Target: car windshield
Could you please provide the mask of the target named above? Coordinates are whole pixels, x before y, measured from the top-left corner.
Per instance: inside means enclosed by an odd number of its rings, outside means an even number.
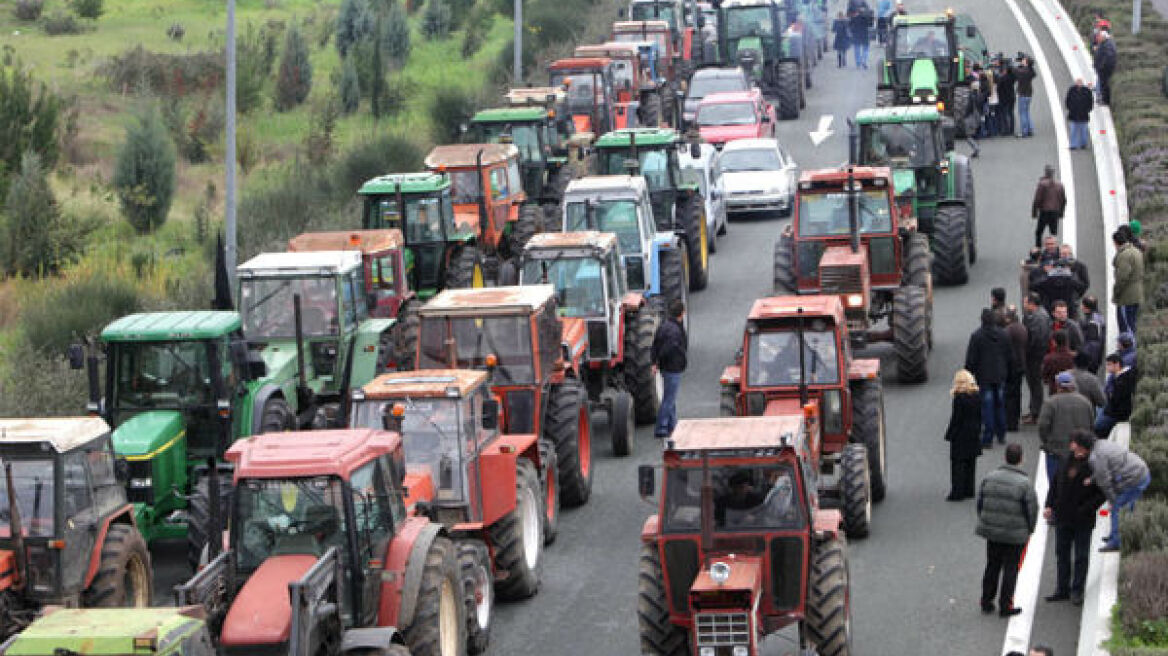
[[[447,194],[437,195],[419,195],[409,194],[401,197],[406,207],[406,225],[402,228],[396,195],[387,195],[379,197],[370,203],[371,213],[369,226],[374,229],[389,228],[397,228],[402,229],[406,242],[410,244],[445,241],[443,226],[451,239],[457,239],[462,235],[473,234],[473,227],[462,226],[461,230],[455,225],[451,196]]]
[[[631,8],[631,20],[637,21],[656,20],[663,20],[667,22],[672,30],[677,28],[677,18],[673,7],[668,3],[641,2],[633,4]]]
[[[604,290],[600,260],[595,258],[573,257],[557,257],[542,259],[527,259],[523,267],[521,280],[523,284],[551,284],[555,287],[557,296],[557,311],[559,316],[578,317],[596,317],[605,315]]]
[[[335,279],[326,277],[281,277],[250,279],[241,281],[240,302],[244,333],[249,340],[261,340],[275,338],[294,338],[296,334],[294,300],[296,294],[300,297],[302,330],[305,337],[317,337],[332,336],[338,334],[338,301]]]
[[[798,211],[799,235],[804,236],[836,236],[849,234],[849,194],[844,192],[833,192],[829,193],[799,194]],[[878,233],[891,231],[891,213],[887,191],[882,190],[860,191],[858,202],[858,216],[861,233]]]
[[[861,146],[865,163],[871,165],[895,165],[917,167],[934,165],[939,159],[935,146],[932,129],[934,123],[922,122],[890,123],[864,125],[861,134]]]
[[[897,28],[895,36],[895,53],[897,58],[938,57],[948,57],[950,53],[949,45],[946,38],[944,26],[936,25],[907,25]]]
[[[117,343],[112,350],[112,363],[114,367],[114,382],[113,407],[119,411],[149,409],[177,409],[211,405],[213,398],[206,342],[196,341],[168,341],[164,342],[135,342]]]
[[[792,386],[800,384],[799,338],[797,331],[788,330],[776,332],[762,332],[751,335],[748,343],[747,386]],[[803,334],[804,340],[804,358],[803,365],[807,384],[832,384],[840,382],[835,337],[831,330],[805,330]]]
[[[476,127],[476,133],[475,137],[477,143],[502,143],[505,135],[510,135],[510,141],[518,148],[522,162],[542,161],[543,155],[540,137],[543,126],[532,123],[521,123],[517,124],[503,123],[478,123]]]
[[[698,107],[696,122],[701,126],[751,125],[759,122],[755,114],[753,103],[745,102],[720,103],[704,104]]]
[[[774,37],[774,28],[771,18],[770,8],[766,7],[742,7],[740,8],[730,8],[725,11],[726,17],[726,38],[731,41],[745,36]]]
[[[237,567],[244,571],[252,571],[270,557],[284,555],[309,555],[319,557],[334,545],[344,552],[345,540],[343,489],[340,479],[322,476],[310,478],[271,480],[247,479],[236,487],[237,496],[235,525],[239,530],[231,530],[232,539],[236,539]]]
[[[662,148],[638,148],[639,174],[644,177],[650,191],[668,190],[670,186],[668,171],[669,161],[667,152]],[[601,175],[626,175],[630,173],[626,166],[631,156],[631,150],[618,149],[606,149],[602,150]]]
[[[776,151],[772,148],[760,148],[756,149],[731,150],[724,151],[720,160],[720,165],[723,172],[764,171],[777,171],[782,169],[782,164]]]
[[[700,99],[713,93],[728,92],[740,92],[748,90],[744,78],[738,75],[695,76],[687,93],[689,99]]]
[[[54,513],[54,462],[50,459],[39,459],[35,460],[6,458],[3,462],[12,464],[13,485],[21,520],[22,534],[28,537],[45,537],[54,535],[55,524]],[[11,517],[7,486],[6,481],[0,480],[0,538],[11,538]]]
[[[357,404],[355,412],[355,426],[382,429],[385,412],[396,404],[404,406],[401,432],[406,461],[409,467],[424,467],[430,470],[431,479],[438,488],[439,500],[463,500],[463,444],[460,436],[468,436],[467,450],[474,449],[476,428],[464,408],[465,400],[456,398],[406,398],[369,400]]]
[[[425,317],[420,327],[421,343],[419,369],[454,368],[487,369],[486,357],[493,354],[498,359],[494,372],[494,381],[499,384],[533,383],[534,371],[532,344],[527,316],[504,316],[485,318],[459,317]],[[450,361],[448,339],[453,339],[454,361]]]
[[[792,529],[802,527],[804,520],[793,467],[787,464],[762,464],[754,466],[711,466],[709,470],[714,504],[714,531],[751,531]],[[671,532],[695,532],[701,530],[701,495],[704,473],[702,468],[669,469],[665,485],[665,530]]]
[[[633,200],[594,200],[589,202],[569,202],[566,206],[566,231],[592,230],[616,233],[622,254],[641,253],[640,232],[637,213],[637,202]]]

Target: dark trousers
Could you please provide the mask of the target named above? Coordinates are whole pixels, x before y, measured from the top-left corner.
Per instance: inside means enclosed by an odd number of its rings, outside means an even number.
[[[1026,379],[1029,392],[1029,414],[1036,419],[1041,411],[1045,392],[1045,385],[1042,379],[1041,372],[1041,360],[1035,360],[1031,359],[1027,361]]]
[[[1058,232],[1058,226],[1060,218],[1059,214],[1052,212],[1040,211],[1037,221],[1035,236],[1035,248],[1041,248],[1044,229],[1048,227],[1052,236],[1057,236]]]
[[[1088,569],[1092,530],[1093,526],[1064,526],[1060,525],[1055,528],[1057,568],[1055,593],[1060,594],[1083,593]]]
[[[1129,332],[1134,336],[1136,333],[1136,327],[1138,316],[1139,304],[1131,305],[1117,306],[1117,322],[1120,333]]]
[[[1104,69],[1102,70],[1097,70],[1099,98],[1101,103],[1106,105],[1110,105],[1110,79],[1113,73],[1113,69]]]
[[[1019,567],[1024,545],[1006,544],[987,540],[987,562],[983,577],[981,601],[984,604],[993,602],[996,594],[999,601],[999,609],[1008,609],[1013,607],[1013,597],[1016,585]]]
[[[1000,443],[1004,443],[1007,429],[1007,423],[1004,400],[1005,390],[1005,383],[987,383],[981,387],[980,393],[982,408],[983,430],[981,440],[983,446],[991,445],[995,435]]]
[[[967,499],[975,497],[975,484],[976,458],[951,458],[951,490],[948,498],[955,499]]]
[[[836,49],[837,57],[837,67],[846,67],[847,52],[846,48],[844,49]]]
[[[1006,420],[1007,431],[1013,432],[1019,430],[1019,425],[1021,410],[1021,388],[1023,377],[1023,373],[1019,372],[1013,375],[1007,382],[1005,398]]]
[[[1012,135],[1015,129],[1014,110],[1014,102],[1008,103],[1000,103],[998,113],[998,134],[1003,135]]]

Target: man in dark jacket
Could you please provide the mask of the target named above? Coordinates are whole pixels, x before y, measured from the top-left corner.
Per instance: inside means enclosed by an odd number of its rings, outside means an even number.
[[[1091,537],[1096,521],[1096,513],[1105,500],[1103,493],[1091,479],[1091,470],[1085,455],[1077,456],[1068,451],[1067,455],[1060,459],[1058,473],[1048,491],[1045,502],[1044,517],[1055,525],[1057,566],[1056,571],[1056,585],[1054,593],[1044,598],[1048,603],[1070,599],[1075,606],[1082,605],[1089,559]]]
[[[1070,150],[1087,148],[1089,140],[1088,125],[1090,112],[1093,108],[1094,101],[1091,89],[1085,85],[1082,78],[1077,78],[1074,84],[1068,91],[1065,101],[1070,129]]]
[[[1089,370],[1090,358],[1086,353],[1080,352],[1075,355],[1074,362],[1075,367],[1072,371],[1076,391],[1089,400],[1096,412],[1106,404],[1106,399],[1102,384],[1094,373]]]
[[[978,518],[976,533],[987,540],[987,562],[983,576],[980,604],[983,612],[988,614],[995,610],[994,599],[998,595],[1000,617],[1009,617],[1021,613],[1021,609],[1013,607],[1013,598],[1022,553],[1035,527],[1038,515],[1038,504],[1035,492],[1026,473],[1022,468],[1023,452],[1020,444],[1010,444],[1005,451],[1005,464],[987,475],[982,481],[977,500]]]
[[[1111,534],[1106,537],[1106,545],[1099,551],[1106,552],[1118,551],[1121,544],[1121,536],[1119,530],[1119,512],[1125,508],[1134,509],[1134,505],[1151,483],[1150,469],[1139,455],[1112,440],[1097,440],[1095,435],[1088,431],[1078,431],[1072,435],[1070,448],[1076,457],[1087,457],[1092,471],[1092,479],[1106,498],[1110,507]]]
[[[1063,216],[1067,201],[1063,184],[1056,179],[1054,166],[1048,164],[1044,168],[1044,174],[1037,184],[1032,205],[1032,218],[1037,219],[1037,225],[1035,235],[1035,247],[1042,247],[1042,237],[1045,228],[1049,227],[1051,235],[1057,235],[1059,221]]]
[[[1021,412],[1021,386],[1025,375],[1026,351],[1028,338],[1026,327],[1021,323],[1015,305],[1008,305],[1006,312],[1006,324],[1005,331],[1009,340],[1015,363],[1018,365],[1007,381],[1005,399],[1007,432],[1018,431]]]
[[[999,324],[999,315],[989,308],[983,308],[981,316],[981,325],[970,337],[966,353],[965,368],[974,375],[980,388],[983,426],[982,446],[991,446],[995,436],[1004,445],[1007,427],[1005,408],[1005,385],[1017,367],[1008,337]]]
[[[1035,292],[1030,292],[1024,302],[1024,322],[1028,335],[1025,370],[1029,393],[1029,415],[1023,419],[1021,423],[1034,424],[1042,407],[1044,393],[1042,377],[1042,369],[1043,359],[1048,351],[1051,332],[1051,318],[1041,303],[1039,295]]]
[[[667,318],[661,322],[656,332],[651,352],[652,360],[662,377],[664,385],[663,396],[659,409],[655,432],[655,437],[664,438],[672,434],[677,422],[676,401],[681,381],[681,376],[687,365],[688,338],[682,322],[686,311],[684,304],[681,300],[675,299],[669,305]]]
[[[1121,356],[1117,353],[1111,353],[1106,360],[1106,369],[1108,373],[1104,387],[1105,405],[1099,412],[1094,425],[1094,433],[1101,438],[1107,438],[1115,424],[1129,419],[1132,411],[1132,398],[1136,384],[1136,370],[1124,364]]]
[[[1069,452],[1070,435],[1076,430],[1090,430],[1094,422],[1094,412],[1091,403],[1075,389],[1073,374],[1068,371],[1063,371],[1056,375],[1056,392],[1045,402],[1038,420],[1038,428],[1042,449],[1045,453],[1048,483],[1052,484],[1061,459],[1066,457]]]
[[[1062,303],[1067,307],[1069,316],[1069,308],[1078,306],[1078,300],[1087,288],[1078,277],[1074,275],[1066,260],[1059,260],[1054,263],[1043,265],[1043,276],[1036,278],[1029,289],[1037,292],[1042,296],[1044,305],[1053,316],[1056,304]],[[1076,343],[1081,340],[1081,335],[1076,335]]]
[[[1073,353],[1081,350],[1084,340],[1080,325],[1069,318],[1069,304],[1061,300],[1056,300],[1051,305],[1050,310],[1052,322],[1052,332],[1063,331],[1067,334],[1067,346]],[[1050,349],[1054,350],[1053,340]]]
[[[1097,373],[1103,361],[1106,338],[1106,319],[1099,311],[1098,299],[1093,294],[1082,297],[1080,324],[1084,338],[1084,344],[1082,350],[1089,358],[1086,368],[1093,373]]]
[[[1110,79],[1116,67],[1117,59],[1117,53],[1114,41],[1107,29],[1099,32],[1099,43],[1094,52],[1094,67],[1098,76],[1100,99],[1101,104],[1110,105]]]
[[[1015,87],[1016,83],[1015,73],[1009,61],[1004,59],[1001,63],[995,80],[999,100],[998,111],[998,135],[1014,135],[1014,110],[1016,95]]]
[[[856,2],[849,2],[850,42],[852,44],[857,68],[868,69],[868,55],[870,36],[869,32],[873,17],[872,9],[863,0]]]
[[[1033,93],[1033,81],[1036,75],[1032,62],[1029,57],[1022,57],[1014,69],[1014,76],[1016,80],[1016,90],[1018,106],[1019,127],[1018,137],[1033,137],[1033,126],[1030,114],[1030,110]]]

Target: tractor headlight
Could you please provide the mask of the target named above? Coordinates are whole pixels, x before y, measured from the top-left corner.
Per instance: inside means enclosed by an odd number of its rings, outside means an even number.
[[[927,96],[926,101],[930,103],[934,103],[938,100],[937,99],[936,95],[932,94],[931,94]]]
[[[152,478],[131,478],[129,481],[129,487],[132,489],[148,489],[152,487]]]
[[[699,656],[715,656],[715,649],[712,647],[701,647],[699,650]]]
[[[863,306],[863,294],[847,294],[844,299],[845,305],[850,308],[859,308]]]
[[[748,647],[743,645],[733,646],[732,656],[748,656]]]
[[[723,584],[730,578],[731,570],[730,566],[726,563],[722,562],[716,562],[711,564],[709,574],[710,577],[713,582],[719,585]]]

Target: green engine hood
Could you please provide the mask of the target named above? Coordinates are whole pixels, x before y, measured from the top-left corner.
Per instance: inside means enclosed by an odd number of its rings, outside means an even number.
[[[931,59],[921,58],[913,61],[910,77],[910,90],[912,94],[925,93],[936,94],[938,89],[938,77],[934,61]]]
[[[133,609],[62,609],[36,621],[18,637],[5,653],[14,656],[51,656],[59,650],[85,655],[122,656],[129,654],[156,654],[166,656],[181,654],[182,640],[206,629],[202,620],[184,616],[175,608],[137,608]],[[135,649],[135,638],[145,635],[158,636],[157,648],[149,650]]]
[[[160,449],[185,433],[184,418],[180,412],[172,410],[160,410],[141,413],[120,424],[112,434],[112,442],[116,453],[123,457],[146,456]]]

